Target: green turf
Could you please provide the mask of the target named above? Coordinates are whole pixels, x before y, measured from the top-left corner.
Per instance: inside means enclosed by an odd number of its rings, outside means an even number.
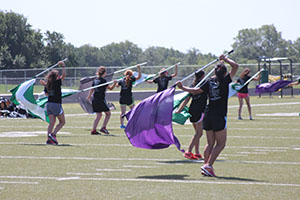
[[[246,107],[243,108],[243,120],[237,120],[237,97],[232,97],[229,102],[228,121],[228,138],[227,145],[214,165],[218,178],[203,177],[200,173],[202,162],[198,162],[186,160],[174,146],[161,150],[151,150],[139,149],[131,146],[123,131],[119,127],[119,108],[116,102],[117,110],[113,113],[108,126],[111,136],[93,136],[89,134],[95,115],[69,115],[84,113],[78,104],[63,104],[66,115],[66,124],[57,137],[61,146],[45,146],[47,124],[39,119],[0,119],[0,136],[6,132],[10,135],[17,132],[44,132],[34,137],[0,137],[0,199],[139,199],[274,199],[299,199],[300,193],[300,138],[299,134],[300,124],[300,116],[258,116],[258,114],[285,113],[300,113],[300,97],[292,98],[288,97],[280,98],[275,94],[273,98],[265,97],[261,98],[251,97],[254,121],[249,121]],[[173,126],[175,133],[185,150],[193,134],[192,124]],[[205,133],[201,140],[201,153],[206,142]],[[299,104],[281,104],[295,102]]]

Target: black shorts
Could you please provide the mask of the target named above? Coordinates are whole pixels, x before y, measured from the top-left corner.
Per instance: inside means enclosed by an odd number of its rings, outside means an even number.
[[[202,121],[203,121],[203,119],[204,113],[202,112],[198,112],[200,111],[190,109],[189,112],[191,114],[190,121],[192,123],[198,123]]]
[[[97,100],[99,101],[92,101],[93,112],[106,112],[110,111],[110,110],[107,105],[106,100],[100,100],[102,101]]]
[[[227,128],[227,118],[226,116],[214,115],[208,114],[206,112],[203,121],[203,129],[206,130],[220,131]]]
[[[119,101],[120,105],[125,105],[130,106],[134,104],[134,101],[132,96],[120,96],[120,97]]]

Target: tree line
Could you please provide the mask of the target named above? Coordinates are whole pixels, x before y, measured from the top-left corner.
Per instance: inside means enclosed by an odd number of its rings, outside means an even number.
[[[69,60],[68,66],[73,67],[93,67],[101,65],[110,66],[126,66],[133,65],[137,63],[147,61],[149,65],[171,65],[178,62],[187,65],[203,65],[217,58],[217,56],[212,54],[202,54],[199,49],[195,48],[189,50],[185,53],[179,51],[172,48],[168,48],[153,46],[144,50],[140,48],[135,44],[129,41],[109,44],[100,48],[88,44],[78,47],[64,41],[64,37],[62,33],[46,31],[44,34],[39,30],[33,29],[31,25],[27,22],[27,18],[20,14],[12,12],[0,11],[0,69],[16,69],[43,68],[67,57]],[[231,58],[241,63],[255,63],[259,57],[263,56],[270,57],[289,57],[295,62],[300,62],[300,37],[294,41],[286,40],[282,38],[281,32],[277,31],[274,25],[265,25],[257,29],[246,29],[240,30],[235,38],[232,46],[235,51]]]

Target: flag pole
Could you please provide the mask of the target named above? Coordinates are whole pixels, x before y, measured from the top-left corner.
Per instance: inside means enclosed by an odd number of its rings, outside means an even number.
[[[94,86],[80,90],[77,91],[79,92],[83,92],[96,88],[111,84],[112,83],[116,80],[113,80],[99,85]]]
[[[147,64],[147,62],[143,62],[145,63],[142,63],[132,66],[126,68],[113,72],[113,74],[114,74],[127,70],[134,68],[138,66],[142,66]]]
[[[38,74],[33,77],[36,78],[41,75],[55,67],[60,63],[58,61],[55,65],[51,66]],[[67,58],[66,58],[60,61],[64,62],[68,60]]]
[[[192,73],[186,77],[181,80],[181,82],[185,81],[186,80],[192,76],[195,74],[193,73],[197,73],[202,70],[219,61],[219,58],[218,58],[214,60],[202,67],[196,71],[197,72]],[[226,57],[235,51],[233,50],[230,51],[224,54],[225,56]]]
[[[245,82],[239,90],[241,89],[251,81],[260,73],[262,73],[260,72],[264,69],[263,68],[257,72],[249,79]]]
[[[154,76],[148,79],[149,81],[149,79],[153,79],[157,77],[158,75],[167,71],[173,68],[177,65],[177,66],[181,64],[181,62],[179,62],[175,64],[165,69],[165,70],[158,73]]]

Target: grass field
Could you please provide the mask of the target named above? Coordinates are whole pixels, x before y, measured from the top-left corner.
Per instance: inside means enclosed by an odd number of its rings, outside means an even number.
[[[300,97],[291,98],[285,97],[280,99],[275,94],[273,98],[263,97],[264,98],[251,97],[254,121],[249,121],[246,107],[243,108],[243,120],[237,120],[237,108],[238,102],[236,97],[232,97],[229,102],[228,121],[228,138],[227,145],[214,165],[217,178],[203,177],[200,173],[200,167],[203,161],[190,161],[184,158],[174,145],[166,149],[160,150],[149,150],[132,147],[124,133],[119,127],[119,109],[113,112],[108,128],[111,134],[107,136],[93,136],[89,134],[95,115],[85,115],[78,104],[63,104],[66,115],[66,124],[57,137],[60,145],[56,146],[45,145],[47,124],[39,119],[0,119],[0,199],[113,199],[247,199],[300,199],[300,116],[296,116],[300,111]],[[191,123],[183,126],[174,124],[173,129],[185,150],[193,134],[193,129]],[[205,133],[201,139],[201,153],[206,142]]]

